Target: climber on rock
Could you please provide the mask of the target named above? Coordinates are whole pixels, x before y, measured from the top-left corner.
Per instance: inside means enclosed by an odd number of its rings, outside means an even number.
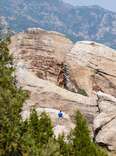
[[[60,110],[58,114],[58,118],[61,119],[63,118],[63,112]]]

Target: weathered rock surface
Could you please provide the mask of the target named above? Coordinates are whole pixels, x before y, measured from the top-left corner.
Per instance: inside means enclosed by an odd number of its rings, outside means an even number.
[[[58,110],[61,109],[67,114],[71,117],[73,116],[74,112],[76,109],[80,109],[85,115],[89,120],[91,124],[98,110],[97,107],[96,98],[92,97],[87,97],[77,94],[71,92],[63,89],[48,81],[44,80],[41,79],[35,76],[34,74],[23,67],[22,68],[21,63],[17,68],[16,74],[18,83],[18,85],[23,87],[24,89],[29,91],[30,95],[30,99],[28,100],[27,101],[23,108],[23,111],[30,111],[33,107],[38,109],[39,108],[46,108]],[[24,117],[25,119],[25,114]],[[56,118],[56,115],[55,116]]]
[[[39,78],[51,81],[56,83],[58,75],[61,69],[62,64],[64,61],[65,53],[69,51],[72,47],[73,46],[72,42],[63,35],[59,33],[55,32],[48,32],[42,29],[32,28],[34,29],[28,29],[26,32],[17,34],[17,35],[12,38],[12,50],[16,61],[24,60],[25,64],[25,66],[36,74]]]
[[[103,143],[105,147],[106,146],[111,150],[116,150],[116,98],[113,97],[113,96],[105,94],[101,92],[99,92],[97,93],[98,99],[98,104],[99,110],[99,114],[95,117],[94,122],[94,126],[95,138],[96,142],[103,145]]]
[[[106,93],[110,94],[116,97],[116,51],[103,45],[94,42],[88,41],[80,41],[82,42],[77,42],[67,56],[67,61],[71,68],[71,75],[78,85],[81,88],[85,89],[86,92],[90,95],[91,95],[93,90],[96,91],[102,91]]]
[[[74,46],[73,43],[63,35],[55,32],[48,32],[42,29],[28,29],[26,32],[20,33],[12,37],[12,41],[10,47],[15,59],[17,84],[19,86],[21,86],[29,92],[30,98],[27,100],[22,109],[22,115],[23,119],[27,118],[32,108],[36,108],[37,112],[45,111],[49,113],[53,121],[54,126],[54,130],[57,135],[62,132],[68,133],[70,129],[74,127],[73,120],[73,116],[76,109],[79,109],[85,116],[88,120],[90,124],[93,129],[94,135],[95,140],[99,143],[106,146],[112,150],[116,150],[116,107],[116,52],[113,50],[100,44],[92,42],[78,42]],[[64,119],[59,123],[57,119],[57,114],[60,108],[64,113]],[[82,94],[84,90],[89,96],[83,96],[77,93],[81,90]]]

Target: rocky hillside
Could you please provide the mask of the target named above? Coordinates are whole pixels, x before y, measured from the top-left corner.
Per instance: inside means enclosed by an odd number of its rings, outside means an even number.
[[[39,27],[44,28],[48,30],[52,30],[64,33],[65,34],[70,38],[75,41],[82,40],[93,40],[98,42],[103,43],[113,48],[116,48],[116,13],[109,11],[99,7],[100,6],[82,7],[78,7],[80,6],[75,7],[65,3],[63,1],[59,0],[33,0],[35,1],[29,0],[0,0],[0,16],[4,16],[6,19],[11,28],[15,31],[19,32],[25,30],[29,27]]]
[[[27,100],[22,109],[22,115],[23,119],[28,118],[30,113],[30,111],[33,107],[39,112],[45,111],[49,113],[53,121],[55,134],[57,135],[62,132],[67,133],[74,127],[73,120],[73,116],[76,109],[79,109],[85,116],[90,124],[91,134],[94,140],[101,145],[106,147],[111,150],[116,151],[116,84],[116,51],[101,44],[94,42],[78,42],[74,44],[62,34],[55,32],[46,31],[42,29],[28,29],[27,31],[18,34],[12,37],[12,41],[10,45],[10,49],[14,56],[15,60],[17,84],[19,86],[21,86],[29,92],[30,98]],[[60,122],[57,121],[57,114],[60,108],[64,113],[64,119]]]

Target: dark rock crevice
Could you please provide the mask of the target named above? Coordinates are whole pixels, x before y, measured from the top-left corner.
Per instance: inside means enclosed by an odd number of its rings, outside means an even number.
[[[102,74],[109,76],[116,78],[116,76],[114,75],[112,75],[103,71],[99,69],[96,69],[96,73],[102,76],[104,75]]]
[[[61,69],[58,75],[57,82],[58,82],[58,86],[63,87],[63,88],[72,92],[80,94],[84,96],[88,96],[88,95],[84,89],[80,88],[75,80],[73,79],[72,78],[70,71],[70,70],[67,64],[63,63],[62,64]]]
[[[102,142],[97,143],[98,145],[104,148],[108,151],[110,151],[112,151],[108,149],[110,148],[107,147],[112,146],[110,144],[106,144]]]
[[[99,115],[101,112],[100,106],[99,105],[101,101],[101,99],[97,94],[97,105]]]
[[[97,142],[99,141],[96,142],[96,139],[98,135],[100,132],[101,131],[103,131],[101,130],[111,122],[116,119],[116,115],[113,116],[113,117],[99,127],[94,130],[93,133],[94,134],[93,137],[93,141],[96,143],[104,148],[105,148],[110,151],[110,148],[108,148],[112,145],[108,144],[107,144],[103,142]],[[97,102],[98,114],[99,112],[98,116],[101,112],[100,105],[100,104],[103,99],[101,97],[100,98],[98,94],[97,96]],[[109,101],[107,100],[105,99],[105,101]],[[111,102],[111,101],[110,100],[110,102]]]
[[[98,134],[103,128],[105,126],[115,119],[116,117],[115,115],[114,117],[113,117],[108,121],[99,127],[94,131],[94,135],[93,140],[95,141]]]

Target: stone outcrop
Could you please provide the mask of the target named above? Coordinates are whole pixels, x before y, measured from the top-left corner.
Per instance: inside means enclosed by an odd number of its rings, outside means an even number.
[[[17,35],[12,38],[12,50],[16,61],[24,60],[25,64],[30,71],[34,72],[38,77],[42,79],[51,81],[57,83],[57,78],[60,71],[62,67],[62,63],[64,62],[65,53],[68,52],[69,52],[73,45],[72,42],[63,35],[59,33],[55,32],[48,32],[42,29],[36,29],[32,28],[34,29],[28,29],[26,32],[17,34]]]
[[[67,55],[67,61],[71,68],[71,74],[74,80],[75,80],[79,87],[85,89],[86,92],[90,95],[92,94],[93,90],[96,91],[101,91],[112,95],[116,97],[116,51],[103,45],[94,42],[88,41],[80,41],[82,42],[77,42],[72,49]]]
[[[99,110],[99,114],[95,117],[94,122],[94,134],[96,142],[103,145],[108,147],[108,149],[112,150],[116,150],[116,136],[115,138],[116,134],[116,98],[113,97],[113,96],[105,94],[101,92],[99,92],[97,93],[98,99],[98,104]]]
[[[95,141],[102,145],[107,146],[111,150],[116,150],[116,97],[116,53],[114,50],[97,43],[84,41],[85,42],[77,42],[75,45],[68,39],[63,35],[59,33],[53,32],[49,32],[42,29],[28,29],[26,32],[20,33],[12,37],[12,41],[10,45],[10,50],[13,54],[14,58],[14,63],[16,67],[16,74],[17,86],[21,86],[29,92],[30,98],[27,100],[22,109],[22,115],[23,119],[29,117],[30,112],[33,107],[39,112],[45,111],[49,113],[52,119],[54,126],[54,131],[56,135],[62,132],[68,133],[74,126],[73,122],[74,112],[78,109],[82,112],[89,122],[91,129],[93,129],[93,137]],[[60,109],[64,112],[64,119],[59,123],[57,119],[57,114]],[[77,94],[79,93],[84,95]]]
[[[32,108],[35,108],[36,110],[43,109],[47,109],[50,113],[51,115],[51,109],[52,111],[52,120],[54,121],[54,125],[55,124],[57,117],[57,112],[61,109],[68,117],[64,118],[63,126],[66,126],[66,129],[69,129],[72,127],[72,121],[74,114],[74,112],[78,109],[87,117],[91,125],[92,123],[93,125],[93,120],[98,111],[97,107],[96,98],[92,97],[85,97],[81,95],[73,93],[69,91],[65,90],[46,80],[43,80],[34,75],[34,74],[26,69],[20,65],[18,65],[16,73],[18,83],[17,85],[21,86],[30,93],[30,99],[26,101],[22,110],[22,115],[24,119],[29,116],[28,115]]]

